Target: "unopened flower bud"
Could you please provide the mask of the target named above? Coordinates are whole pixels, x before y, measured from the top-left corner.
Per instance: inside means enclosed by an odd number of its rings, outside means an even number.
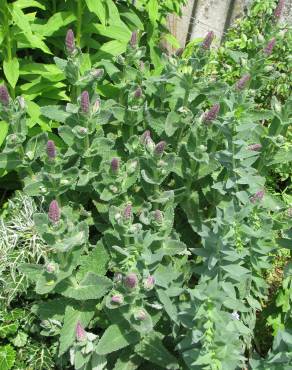
[[[145,311],[141,309],[140,311],[139,309],[139,311],[134,314],[136,315],[134,315],[136,320],[143,321],[145,320],[147,316]]]
[[[86,332],[80,322],[81,321],[78,321],[76,327],[76,337],[77,341],[85,341],[86,339]]]
[[[242,76],[237,82],[235,86],[237,90],[243,90],[246,86],[251,77],[250,74],[246,74]]]
[[[119,170],[120,164],[119,159],[117,158],[113,158],[111,161],[111,169],[113,173],[117,174]]]
[[[214,38],[214,33],[213,31],[209,31],[205,37],[202,43],[202,48],[204,48],[206,50],[210,49],[211,44]]]
[[[74,33],[72,29],[69,29],[67,32],[65,41],[67,53],[69,54],[73,54],[74,53],[76,49],[75,46],[75,40]]]
[[[159,143],[155,145],[154,152],[156,155],[161,156],[163,154],[166,144],[166,142],[164,141],[160,141]]]
[[[97,98],[93,106],[93,110],[92,108],[94,114],[98,112],[100,108],[100,100],[98,99]]]
[[[138,36],[138,35],[137,31],[133,31],[135,32],[132,32],[130,42],[131,47],[134,48],[137,46]]]
[[[140,86],[138,87],[137,88],[134,93],[134,97],[137,99],[141,98],[142,96],[142,90]]]
[[[56,149],[54,141],[50,140],[48,140],[47,145],[47,154],[50,159],[54,159],[56,156]]]
[[[55,200],[54,200],[50,203],[48,215],[50,221],[54,223],[55,223],[59,222],[60,218],[60,209],[57,201]]]
[[[10,98],[9,95],[8,91],[5,85],[1,85],[0,88],[0,101],[4,106],[8,106]]]
[[[155,284],[155,280],[154,276],[150,275],[145,279],[143,284],[145,289],[147,290],[151,290],[153,288]]]
[[[124,282],[126,286],[127,287],[131,289],[135,288],[137,286],[138,282],[138,278],[136,274],[135,273],[131,273],[129,274],[125,277]]]
[[[248,149],[252,151],[257,151],[261,150],[262,146],[261,144],[252,144],[248,146]]]
[[[18,99],[18,101],[20,108],[24,110],[26,106],[25,101],[25,99],[21,96],[19,96]]]
[[[123,275],[121,273],[117,272],[114,274],[114,282],[118,283],[122,281],[123,277]]]
[[[86,127],[80,127],[79,129],[79,133],[83,135],[86,134],[87,134],[88,131]]]
[[[264,190],[263,190],[256,192],[250,199],[250,200],[252,203],[256,203],[257,201],[261,201],[263,198],[265,193]]]
[[[272,38],[268,43],[266,47],[265,47],[263,51],[266,56],[272,55],[271,54],[272,52],[276,42],[276,39],[274,38]]]
[[[81,110],[83,113],[87,113],[89,112],[90,102],[88,90],[87,92],[86,90],[82,92],[81,97]]]
[[[128,171],[127,169],[128,174],[131,174],[135,172],[137,168],[138,164],[138,161],[137,160],[133,160],[128,166]]]
[[[90,74],[95,78],[101,77],[102,76],[104,72],[103,69],[94,69],[90,71]]]
[[[128,204],[125,208],[123,212],[124,219],[127,220],[131,219],[132,215],[132,205],[130,204]]]
[[[154,214],[154,218],[156,222],[160,224],[161,222],[162,224],[163,219],[163,215],[161,211],[157,209],[158,210],[155,210]]]
[[[111,302],[117,304],[122,304],[124,300],[122,295],[118,294],[111,297]]]
[[[147,142],[148,138],[151,138],[151,134],[149,130],[147,130],[142,134],[140,139],[141,143],[145,145]]]
[[[281,17],[283,9],[285,5],[285,0],[279,0],[278,4],[274,12],[274,16],[277,20]]]
[[[208,111],[204,113],[203,118],[203,122],[209,123],[210,122],[214,121],[217,117],[219,113],[220,109],[220,105],[219,103],[215,103]]]
[[[56,264],[51,262],[49,263],[48,263],[46,267],[46,271],[49,273],[54,273],[56,270]]]

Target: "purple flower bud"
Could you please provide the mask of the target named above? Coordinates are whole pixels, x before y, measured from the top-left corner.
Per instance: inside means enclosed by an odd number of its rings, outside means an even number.
[[[137,88],[134,93],[134,96],[136,99],[141,98],[143,93],[141,88],[140,86],[138,87]]]
[[[248,148],[249,150],[253,151],[257,151],[261,150],[262,146],[261,144],[251,144],[253,145],[249,145]]]
[[[216,119],[220,110],[220,105],[219,103],[215,103],[208,111],[204,113],[203,118],[203,122],[211,122]]]
[[[163,154],[166,144],[166,142],[164,141],[160,141],[159,143],[155,145],[154,152],[156,155],[161,156]]]
[[[279,0],[278,4],[274,12],[274,16],[277,20],[278,19],[281,17],[283,9],[285,5],[285,0]]]
[[[54,159],[56,156],[56,149],[54,141],[50,140],[48,140],[47,145],[47,154],[50,159]]]
[[[56,267],[55,263],[48,263],[46,267],[46,271],[49,273],[54,273],[56,271]]]
[[[114,171],[115,175],[119,170],[120,163],[118,158],[113,158],[111,161],[111,169],[113,173]]]
[[[242,76],[237,82],[235,86],[237,90],[243,90],[246,86],[251,77],[250,74],[246,74]]]
[[[67,49],[68,54],[73,54],[75,51],[76,50],[75,45],[75,40],[74,33],[72,29],[69,29],[67,32],[65,41],[66,47],[66,51]]]
[[[127,204],[127,205],[124,210],[123,213],[124,219],[127,220],[131,219],[132,215],[132,206],[131,204]]]
[[[143,321],[145,320],[147,316],[145,311],[141,309],[142,310],[140,310],[134,315],[136,320]]]
[[[111,297],[111,302],[114,303],[118,304],[122,304],[124,300],[122,295],[118,294]]]
[[[209,31],[205,37],[202,43],[202,48],[204,48],[206,50],[210,49],[211,44],[214,38],[214,33],[213,31]]]
[[[51,222],[55,223],[59,222],[60,218],[60,209],[57,201],[55,200],[53,200],[50,204],[49,209],[48,216]]]
[[[151,134],[149,130],[146,130],[141,136],[141,143],[145,145],[147,142],[148,138],[151,138]]]
[[[163,219],[163,215],[161,211],[157,209],[158,210],[155,210],[154,214],[154,218],[156,222],[160,224],[161,222],[162,224]]]
[[[94,69],[90,71],[90,74],[95,78],[97,78],[103,75],[104,72],[103,69]]]
[[[76,327],[76,337],[77,341],[85,341],[86,339],[86,332],[80,322],[81,321],[78,321]]]
[[[137,31],[133,31],[135,32],[132,32],[130,42],[131,47],[134,48],[137,46],[138,36],[138,35]]]
[[[264,190],[260,190],[262,191],[259,191],[253,195],[250,199],[250,200],[252,203],[256,203],[257,201],[261,201],[263,198],[265,193]]]
[[[150,275],[147,277],[148,278],[144,280],[144,284],[143,284],[145,289],[147,290],[151,290],[154,286],[155,284],[155,280],[154,276]]]
[[[84,113],[88,113],[89,111],[89,109],[90,103],[88,90],[87,92],[86,90],[81,93],[81,111]]]
[[[7,89],[5,85],[1,85],[0,88],[0,101],[4,106],[8,106],[10,97]]]
[[[135,288],[137,286],[138,282],[138,278],[136,274],[135,273],[131,273],[129,274],[125,277],[124,282],[126,286],[127,287],[131,289]]]
[[[272,52],[276,42],[276,39],[274,38],[272,38],[268,43],[266,47],[265,47],[263,51],[266,56],[272,55],[271,54]]]

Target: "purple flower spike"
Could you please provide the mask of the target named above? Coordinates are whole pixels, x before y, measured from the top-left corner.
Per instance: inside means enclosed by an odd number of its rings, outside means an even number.
[[[250,74],[246,74],[242,76],[237,82],[235,86],[237,90],[243,90],[246,86],[251,77]]]
[[[82,92],[81,97],[81,111],[84,113],[88,113],[89,111],[89,109],[90,103],[88,90],[87,92],[86,90]]]
[[[125,220],[127,220],[131,219],[132,215],[132,206],[133,205],[129,204],[125,207],[123,214]]]
[[[260,144],[252,144],[248,146],[248,149],[252,151],[260,151],[262,147],[262,145]]]
[[[211,107],[209,111],[205,112],[203,116],[203,121],[206,122],[211,122],[216,119],[220,110],[220,105],[218,102]]]
[[[146,290],[150,290],[154,287],[155,283],[155,279],[154,276],[150,275],[149,275],[145,281],[144,279],[144,287]]]
[[[111,170],[115,173],[117,173],[119,171],[119,167],[120,163],[118,158],[113,158],[111,161]]]
[[[141,98],[143,93],[141,87],[140,86],[135,90],[134,95],[134,96],[136,99]]]
[[[155,209],[154,215],[155,221],[158,223],[162,223],[163,219],[163,215],[161,211],[157,209],[156,211]]]
[[[10,97],[9,96],[8,90],[7,89],[5,85],[1,85],[0,88],[0,101],[4,106],[8,106]]]
[[[56,156],[56,149],[54,141],[50,140],[48,140],[47,145],[47,154],[50,159],[54,159]]]
[[[135,273],[131,273],[127,275],[124,280],[125,284],[128,288],[132,289],[136,287],[138,283],[138,278],[136,274]]]
[[[154,149],[154,153],[159,156],[161,156],[163,154],[166,144],[166,142],[165,141],[161,141],[157,144],[156,145]]]
[[[277,20],[278,19],[281,17],[283,9],[285,5],[285,0],[279,0],[278,4],[274,12],[274,16]]]
[[[119,294],[112,296],[111,301],[113,303],[118,304],[122,304],[123,302],[123,296]]]
[[[60,209],[57,201],[55,200],[53,200],[50,204],[49,209],[48,216],[51,222],[55,223],[59,222],[60,218]]]
[[[267,56],[271,55],[276,42],[276,39],[274,38],[272,38],[268,43],[266,47],[265,47],[263,51],[266,56]]]
[[[202,48],[204,48],[206,50],[210,49],[211,44],[214,38],[214,33],[213,31],[209,31],[205,37],[202,43]]]
[[[80,322],[81,321],[78,321],[76,327],[76,337],[77,341],[85,341],[86,339],[86,332]]]
[[[67,49],[68,54],[73,54],[75,51],[76,50],[75,45],[75,40],[74,33],[72,29],[69,29],[67,32],[65,41],[66,47],[66,51]]]
[[[138,36],[138,35],[137,31],[133,31],[131,36],[130,43],[131,47],[134,48],[137,46]]]
[[[257,201],[261,201],[263,198],[265,193],[264,190],[260,190],[262,191],[259,191],[253,195],[250,199],[252,203],[256,203]]]

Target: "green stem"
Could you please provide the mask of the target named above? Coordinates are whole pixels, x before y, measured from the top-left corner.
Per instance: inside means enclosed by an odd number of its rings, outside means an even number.
[[[77,34],[76,36],[77,46],[80,47],[81,37],[82,19],[82,2],[81,0],[77,0]]]

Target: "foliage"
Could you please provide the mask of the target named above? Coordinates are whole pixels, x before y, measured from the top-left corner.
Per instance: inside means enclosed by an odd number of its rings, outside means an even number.
[[[82,55],[69,32],[66,39],[68,59],[55,58],[56,65],[63,72],[72,88],[72,99],[66,106],[50,105],[42,107],[43,116],[60,123],[58,131],[61,140],[55,143],[42,133],[27,141],[26,112],[20,99],[8,99],[2,94],[2,116],[9,124],[5,147],[0,156],[0,168],[17,171],[24,184],[24,192],[31,197],[44,197],[43,208],[33,215],[35,229],[44,242],[47,258],[36,263],[23,263],[19,270],[32,282],[39,297],[32,310],[42,322],[42,335],[58,340],[58,361],[69,361],[77,369],[119,369],[129,365],[133,368],[145,368],[149,365],[170,369],[235,369],[247,365],[253,350],[253,335],[257,314],[269,293],[264,274],[272,268],[273,258],[280,247],[291,249],[291,212],[283,202],[265,189],[265,176],[272,163],[288,163],[290,156],[282,156],[275,137],[286,133],[291,117],[291,98],[260,111],[251,92],[260,80],[262,64],[255,58],[255,68],[233,85],[209,79],[202,74],[209,57],[207,42],[197,45],[190,59],[163,56],[162,75],[152,76],[146,63],[141,68],[141,59],[145,58],[146,48],[138,45],[133,34],[125,54],[114,62],[108,61],[103,76],[114,81],[117,91],[116,99],[104,99],[98,95],[101,71],[82,69]],[[285,333],[285,341],[289,347],[289,335]],[[258,123],[267,119],[266,126]]]

